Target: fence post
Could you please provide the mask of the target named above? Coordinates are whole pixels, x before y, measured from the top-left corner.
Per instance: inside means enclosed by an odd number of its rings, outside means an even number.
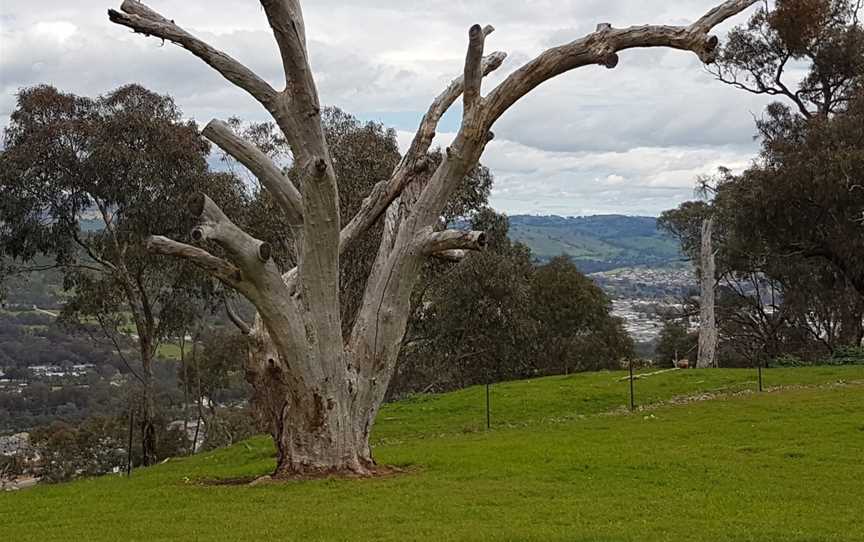
[[[490,384],[487,379],[486,387],[485,385],[486,391],[486,426],[487,430],[491,428],[491,423],[490,400]]]
[[[633,366],[633,362],[632,357],[629,361],[629,375],[630,397],[630,409],[631,411],[635,410],[634,382]]]
[[[128,441],[127,452],[127,467],[126,471],[127,477],[131,476],[132,468],[132,450],[133,438],[134,416],[134,406],[130,404],[129,425]]]
[[[757,363],[758,381],[758,390],[759,392],[763,392],[763,384],[762,367],[762,363],[761,361]]]

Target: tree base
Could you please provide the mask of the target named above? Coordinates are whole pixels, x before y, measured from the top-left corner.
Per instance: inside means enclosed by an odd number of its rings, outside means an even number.
[[[277,466],[271,478],[275,480],[307,480],[327,478],[370,478],[394,473],[391,468],[378,466],[372,459],[353,461],[343,465],[302,465],[290,464]]]
[[[321,468],[315,469],[306,469],[299,472],[295,470],[281,471],[277,470],[273,474],[262,476],[252,481],[247,485],[253,486],[298,481],[305,481],[323,479],[353,479],[384,478],[406,473],[405,469],[389,466],[374,465],[370,468],[366,468],[362,470],[352,469]]]

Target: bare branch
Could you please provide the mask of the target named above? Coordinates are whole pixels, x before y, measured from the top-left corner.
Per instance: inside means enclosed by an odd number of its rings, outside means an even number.
[[[435,136],[438,123],[442,117],[463,92],[464,84],[464,76],[460,76],[452,81],[448,87],[433,101],[422,120],[407,152],[395,169],[390,179],[377,183],[363,203],[359,211],[343,229],[340,238],[340,252],[344,252],[347,248],[381,217],[388,207],[401,193],[417,173],[423,172],[428,166],[425,157]],[[503,52],[495,52],[483,58],[482,65],[482,73],[484,77],[501,66],[507,55]]]
[[[474,24],[469,31],[469,42],[464,69],[464,88],[463,97],[464,109],[467,114],[474,110],[481,100],[481,84],[483,76],[482,71],[482,61],[484,46],[485,34],[480,25]]]
[[[276,96],[276,92],[270,85],[249,69],[225,53],[214,48],[186,31],[170,20],[136,0],[124,0],[119,10],[108,10],[109,19],[113,22],[129,28],[136,32],[170,41],[188,50],[205,62],[234,84],[245,90],[259,101],[266,105]]]
[[[255,239],[233,223],[210,198],[203,194],[198,194],[189,199],[189,211],[199,219],[198,224],[192,231],[192,237],[195,241],[212,240],[216,242],[229,253],[236,264],[247,270],[259,268],[270,259],[272,249],[268,243]]]
[[[287,82],[289,86],[293,83],[301,82],[310,77],[303,73],[308,67],[304,22],[300,3],[295,0],[261,0],[260,2],[264,9],[281,53]]]
[[[710,11],[690,27],[664,26],[637,26],[621,29],[616,29],[607,24],[598,25],[597,31],[570,43],[547,50],[512,74],[494,89],[488,96],[487,126],[489,126],[519,99],[545,81],[573,69],[588,65],[597,64],[612,68],[616,66],[618,61],[617,52],[633,48],[666,47],[695,52],[705,64],[714,61],[718,38],[707,35],[713,27],[756,3],[759,0],[728,0]]]
[[[432,253],[431,256],[441,260],[448,261],[456,263],[460,262],[466,258],[472,251],[459,249],[453,249]]]
[[[152,236],[147,239],[146,249],[152,253],[186,259],[228,285],[237,288],[242,280],[242,275],[240,270],[232,264],[211,254],[203,249],[175,241],[162,236]]]
[[[242,334],[248,336],[251,332],[251,328],[240,316],[229,301],[225,298],[224,304],[227,315],[232,322],[239,330]]]
[[[485,249],[487,244],[487,237],[485,232],[479,231],[451,230],[445,230],[437,232],[431,232],[421,236],[420,241],[424,253],[428,255],[453,250],[472,250],[477,251]]]
[[[696,22],[691,25],[692,30],[706,34],[711,31],[714,27],[722,23],[743,11],[757,2],[759,0],[729,0],[712,9],[708,12]]]
[[[73,239],[80,247],[84,249],[88,256],[97,263],[113,271],[116,271],[116,266],[112,263],[96,255],[91,246],[85,242],[75,230],[69,230]]]
[[[216,144],[252,172],[271,194],[279,205],[285,212],[291,224],[299,225],[303,223],[302,212],[302,197],[294,185],[265,154],[254,145],[237,136],[226,123],[220,120],[214,119],[203,129],[202,134]]]
[[[428,150],[436,134],[437,125],[441,118],[463,92],[464,84],[464,75],[453,80],[449,86],[440,94],[434,100],[422,119],[408,152],[406,153],[406,157],[418,158],[424,156]],[[508,55],[500,50],[484,57],[482,63],[482,76],[486,76],[500,67]]]

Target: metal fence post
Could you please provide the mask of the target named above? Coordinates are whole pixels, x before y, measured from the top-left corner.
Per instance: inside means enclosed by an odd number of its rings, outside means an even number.
[[[759,392],[763,392],[763,384],[762,367],[762,363],[758,362],[757,366],[758,378],[758,390]]]
[[[487,381],[485,388],[486,388],[486,426],[487,430],[491,428],[491,422],[490,399],[490,383]]]
[[[634,382],[633,365],[633,361],[631,358],[629,361],[629,375],[630,397],[630,409],[631,411],[635,410]]]
[[[127,467],[126,471],[127,477],[131,476],[132,468],[132,450],[133,438],[134,416],[134,406],[130,405],[129,424],[128,442],[127,451]]]

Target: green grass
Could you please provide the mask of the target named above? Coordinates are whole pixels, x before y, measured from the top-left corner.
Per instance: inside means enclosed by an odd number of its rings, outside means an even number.
[[[493,387],[493,431],[483,431],[483,388],[386,405],[374,432],[378,461],[410,468],[408,474],[373,480],[328,480],[257,486],[203,486],[195,480],[261,475],[273,467],[272,447],[264,437],[226,449],[136,472],[131,478],[106,477],[0,495],[0,540],[370,540],[765,541],[864,541],[864,460],[864,366],[766,370],[766,385],[809,385],[761,394],[732,394],[713,400],[657,407],[633,414],[616,412],[626,400],[627,382],[616,382],[622,373],[599,373],[504,384]],[[665,401],[679,395],[721,390],[732,392],[755,386],[753,371],[691,370],[653,376],[636,382],[640,403]],[[817,386],[842,380],[848,385]]]
[[[181,348],[178,344],[174,343],[160,343],[157,348],[156,352],[158,356],[168,359],[181,360]]]

